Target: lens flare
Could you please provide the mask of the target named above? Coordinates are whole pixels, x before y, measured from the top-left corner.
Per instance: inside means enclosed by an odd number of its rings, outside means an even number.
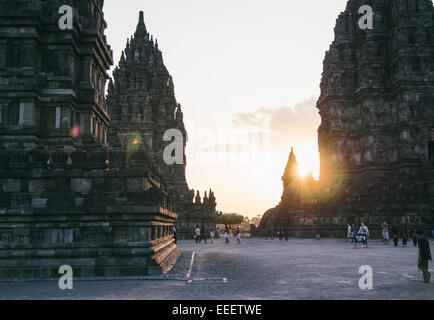
[[[70,136],[73,138],[78,138],[80,133],[80,129],[79,125],[77,125],[73,127],[70,132]]]

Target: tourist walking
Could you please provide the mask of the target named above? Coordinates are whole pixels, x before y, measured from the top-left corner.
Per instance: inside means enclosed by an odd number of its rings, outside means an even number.
[[[395,228],[393,228],[392,231],[392,237],[394,242],[394,246],[397,247],[398,247],[399,235],[399,233],[397,229]]]
[[[215,232],[216,230],[214,226],[211,226],[210,229],[210,240],[213,245],[215,242]]]
[[[417,239],[418,241],[417,237],[416,233],[417,233],[416,229],[413,229],[410,236],[411,236],[414,246],[415,247],[417,247]]]
[[[423,237],[423,231],[419,229],[416,233],[418,240],[418,248],[419,246],[418,255],[418,267],[423,273],[424,282],[427,283],[431,280],[430,279],[431,274],[428,270],[429,266],[429,260],[432,260],[432,257],[429,242],[426,238]]]
[[[357,235],[358,231],[354,224],[352,226],[352,237],[353,235],[351,243],[353,243],[355,240],[355,236]]]
[[[402,231],[402,243],[403,247],[406,247],[408,239],[408,236],[407,229],[404,227]]]
[[[200,238],[199,242],[200,244],[202,240],[206,241],[204,242],[207,243],[206,236],[206,232],[204,227],[202,225],[202,229],[200,231]]]
[[[385,221],[381,226],[382,227],[382,231],[383,241],[385,245],[389,243],[389,234],[388,225]]]
[[[354,237],[352,235],[353,231],[351,225],[349,224],[347,224],[347,237],[346,242],[349,242],[350,238]]]
[[[278,232],[279,240],[282,241],[283,239],[283,230],[281,227]]]
[[[225,228],[224,239],[225,237],[225,244],[228,245],[230,244],[229,235],[229,229],[227,225]]]
[[[236,230],[236,235],[237,243],[240,244],[241,244],[241,228],[238,226]]]
[[[284,231],[284,235],[285,241],[288,241],[289,237],[288,234],[288,230],[285,226]]]
[[[177,244],[177,231],[175,226],[173,226],[172,231],[172,232],[174,239],[175,244]]]
[[[359,234],[363,235],[364,237],[362,245],[362,248],[367,248],[367,241],[369,234],[369,230],[367,226],[362,222],[359,230]]]
[[[199,243],[200,237],[200,231],[201,233],[199,226],[197,226],[195,230],[195,236],[194,236],[196,240],[196,243]]]

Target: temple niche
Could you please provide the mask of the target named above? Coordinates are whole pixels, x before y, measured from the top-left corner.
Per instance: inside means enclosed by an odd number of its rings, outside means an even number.
[[[434,225],[434,124],[432,120],[434,100],[434,50],[432,33],[434,26],[434,13],[433,4],[431,0],[401,1],[388,0],[371,2],[375,16],[373,29],[361,30],[358,26],[358,10],[366,2],[357,0],[349,0],[345,11],[340,14],[335,29],[335,39],[325,57],[323,75],[320,86],[321,92],[317,105],[322,121],[317,133],[320,157],[320,181],[310,181],[310,187],[304,187],[308,182],[298,176],[296,172],[296,150],[292,150],[284,175],[284,187],[281,202],[274,208],[266,211],[258,231],[269,235],[273,230],[284,226],[289,228],[292,235],[313,237],[316,232],[328,237],[344,233],[346,223],[367,223],[374,234],[378,236],[381,222],[386,221],[393,225],[424,228],[430,235]]]

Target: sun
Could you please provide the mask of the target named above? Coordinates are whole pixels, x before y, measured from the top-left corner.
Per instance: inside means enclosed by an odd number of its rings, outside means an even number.
[[[312,171],[309,168],[305,167],[303,167],[299,166],[298,171],[298,175],[302,177],[306,177],[308,175],[309,171]]]
[[[317,151],[318,150],[317,141],[313,140],[311,141],[303,142],[299,144],[294,144],[294,150],[299,167],[298,168],[298,173],[300,177],[305,177],[311,172],[314,178],[314,179],[318,180],[320,171],[319,159],[319,155]]]

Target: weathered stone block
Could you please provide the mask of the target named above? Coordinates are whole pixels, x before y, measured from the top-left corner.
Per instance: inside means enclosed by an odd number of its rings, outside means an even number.
[[[72,179],[71,180],[71,189],[75,192],[88,194],[92,189],[92,181],[91,179],[83,178],[74,178]]]
[[[48,200],[47,198],[33,198],[31,202],[32,209],[33,208],[46,208]]]
[[[82,208],[84,203],[84,198],[75,198],[74,200],[74,204],[76,208]]]
[[[103,192],[105,189],[105,179],[101,178],[95,178],[94,180],[93,178],[92,186],[94,191],[98,191]]]
[[[45,190],[45,181],[43,180],[30,180],[28,186],[28,191],[32,193],[37,193],[44,192]]]
[[[35,178],[39,178],[43,177],[44,171],[44,169],[36,168],[34,169],[32,169],[31,174],[32,177]]]
[[[6,179],[2,181],[2,188],[4,192],[21,192],[21,180],[17,179]]]
[[[145,187],[145,179],[143,178],[128,178],[126,179],[127,191],[143,191]]]
[[[124,189],[124,182],[122,179],[114,178],[107,178],[109,179],[105,179],[105,190],[108,191],[123,191]]]

